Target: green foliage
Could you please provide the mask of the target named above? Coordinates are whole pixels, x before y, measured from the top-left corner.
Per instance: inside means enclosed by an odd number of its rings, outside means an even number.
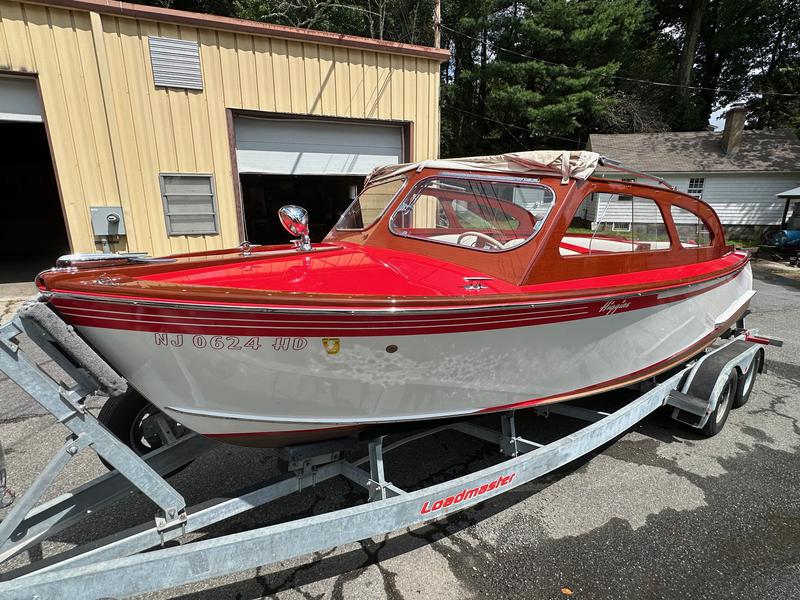
[[[649,8],[639,0],[587,0],[565,3],[560,0],[526,0],[515,2],[473,3],[478,14],[463,13],[454,19],[448,38],[456,52],[469,55],[446,86],[443,101],[443,119],[452,129],[452,135],[443,135],[443,155],[454,155],[539,147],[584,147],[590,125],[602,122],[617,103],[615,76],[645,30]]]

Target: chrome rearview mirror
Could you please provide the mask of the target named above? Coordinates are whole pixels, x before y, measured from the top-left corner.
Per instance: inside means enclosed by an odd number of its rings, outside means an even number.
[[[292,240],[298,250],[303,251],[311,251],[312,249],[309,235],[308,220],[308,213],[304,208],[294,205],[288,205],[280,208],[278,212],[279,219],[284,228],[293,235],[301,237],[299,240]]]

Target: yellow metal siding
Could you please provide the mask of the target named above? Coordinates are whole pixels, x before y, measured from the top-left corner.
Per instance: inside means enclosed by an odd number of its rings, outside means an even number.
[[[221,248],[239,243],[231,153],[226,109],[277,112],[363,119],[413,121],[413,159],[419,160],[438,157],[439,131],[439,64],[434,60],[198,28],[0,0],[0,70],[37,73],[67,221],[75,251],[95,251],[88,208],[93,205],[122,205],[128,233],[126,249],[160,254]],[[214,175],[218,208],[219,236],[166,236],[158,174],[170,172],[205,173]],[[153,84],[148,43],[149,35],[197,41],[200,45],[204,91],[157,88]]]

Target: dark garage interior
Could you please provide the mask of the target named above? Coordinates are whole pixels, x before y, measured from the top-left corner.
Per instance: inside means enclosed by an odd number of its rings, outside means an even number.
[[[255,244],[264,244],[287,243],[292,237],[280,224],[277,213],[281,206],[293,204],[305,207],[309,214],[310,235],[313,242],[319,242],[330,230],[353,199],[354,190],[360,190],[364,180],[362,176],[343,176],[275,175],[241,174],[241,184],[247,240]]]
[[[4,227],[3,234],[0,238],[0,283],[31,281],[39,271],[54,265],[56,257],[69,252],[69,244],[50,152],[44,125],[40,123],[0,122],[0,180],[2,187],[0,194]]]

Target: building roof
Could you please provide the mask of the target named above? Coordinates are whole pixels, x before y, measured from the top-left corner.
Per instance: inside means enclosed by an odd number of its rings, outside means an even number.
[[[722,132],[707,131],[622,134],[591,134],[588,149],[617,160],[627,167],[647,172],[663,173],[686,172],[800,172],[800,141],[790,129],[775,129],[770,130],[746,130],[742,132],[741,145],[733,156],[724,154],[722,147]]]
[[[781,193],[777,194],[777,198],[796,198],[800,199],[800,186],[795,188],[791,189]]]
[[[21,0],[26,2],[111,15],[184,25],[195,27],[228,31],[344,47],[387,53],[419,57],[442,62],[449,60],[450,52],[446,49],[388,41],[336,33],[292,27],[208,14],[185,11],[112,0]]]

